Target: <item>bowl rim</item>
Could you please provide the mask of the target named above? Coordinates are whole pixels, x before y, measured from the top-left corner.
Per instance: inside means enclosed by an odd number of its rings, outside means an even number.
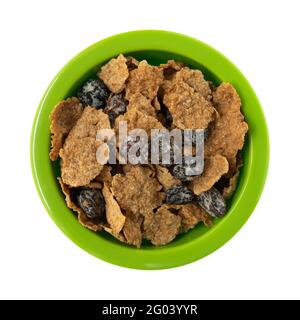
[[[99,41],[80,52],[61,69],[52,81],[45,92],[36,112],[32,127],[30,142],[30,158],[33,177],[40,198],[50,216],[67,237],[80,247],[96,257],[113,264],[129,268],[149,270],[172,268],[187,264],[202,258],[217,250],[233,237],[245,223],[253,211],[262,193],[268,171],[269,155],[269,137],[266,121],[258,98],[247,80],[234,64],[218,51],[197,39],[178,33],[160,30],[137,30],[118,34]],[[146,249],[136,249],[98,236],[94,233],[79,225],[78,221],[62,213],[62,205],[66,206],[62,198],[58,198],[56,192],[53,187],[56,182],[55,178],[50,176],[49,166],[50,160],[48,156],[49,144],[42,131],[49,121],[48,116],[44,111],[46,105],[54,101],[53,93],[63,96],[64,82],[71,81],[74,69],[79,74],[85,72],[84,68],[88,66],[92,67],[100,51],[103,59],[98,61],[98,65],[105,61],[103,57],[110,58],[120,53],[148,50],[165,51],[181,55],[196,61],[225,81],[231,82],[237,89],[244,103],[251,103],[251,107],[255,109],[255,120],[250,128],[249,141],[249,162],[244,184],[230,210],[230,215],[220,220],[216,227],[197,238],[175,247],[165,247]],[[45,149],[48,149],[47,155],[49,162],[45,157]]]

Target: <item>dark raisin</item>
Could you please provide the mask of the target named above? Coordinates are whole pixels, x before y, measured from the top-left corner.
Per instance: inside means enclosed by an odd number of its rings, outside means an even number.
[[[105,219],[105,202],[101,192],[99,189],[82,188],[77,194],[77,202],[80,207],[84,212],[89,219],[97,219],[100,221],[104,221]]]
[[[120,93],[118,94],[111,94],[108,99],[107,104],[104,110],[108,115],[111,122],[113,124],[116,118],[120,115],[125,113],[129,101],[125,100],[124,93]]]
[[[184,182],[192,181],[195,176],[198,176],[202,174],[203,170],[203,168],[202,163],[197,163],[196,159],[193,157],[185,157],[182,164],[178,164],[173,167],[172,170],[172,174],[178,179]]]
[[[213,217],[222,217],[226,212],[226,203],[223,197],[220,193],[216,188],[211,188],[211,189],[200,194],[196,199],[197,203],[209,214]]]
[[[88,105],[96,108],[97,109],[104,108],[109,95],[109,90],[105,85],[100,79],[91,79],[87,81],[83,84],[83,86],[79,89],[78,94],[77,93],[79,99],[83,105]]]
[[[177,185],[171,188],[166,191],[166,203],[173,204],[184,204],[192,202],[194,198],[194,196],[193,192],[183,185]]]
[[[184,164],[177,164],[172,168],[172,172],[173,176],[182,181],[183,182],[185,182],[192,181],[194,176],[190,176],[186,174],[186,168]]]
[[[186,175],[186,173],[185,166],[182,164],[177,164],[179,165],[175,165],[172,169],[172,172],[173,176],[182,181],[182,182],[186,182],[194,180],[193,179],[193,177],[191,176]]]

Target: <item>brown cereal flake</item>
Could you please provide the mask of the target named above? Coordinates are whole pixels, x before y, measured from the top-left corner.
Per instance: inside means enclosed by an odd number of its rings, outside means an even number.
[[[199,206],[193,203],[189,203],[189,204],[180,205],[168,204],[164,204],[163,207],[165,207],[173,213],[177,214],[182,218],[181,225],[181,232],[186,232],[190,229],[194,228],[199,222],[203,222],[206,227],[212,226],[213,222],[210,216]]]
[[[84,108],[84,110],[80,118],[70,132],[66,140],[77,139],[88,137],[96,138],[97,131],[101,129],[109,129],[111,128],[109,119],[108,115],[103,112],[102,110],[98,110],[92,107],[88,106]]]
[[[174,82],[181,81],[181,80],[186,83],[192,88],[206,99],[209,100],[211,99],[211,90],[209,84],[204,78],[203,73],[199,70],[194,70],[187,68],[189,67],[185,67],[176,73],[174,77]]]
[[[111,169],[112,169],[111,166],[105,165],[104,165],[100,173],[94,180],[98,182],[105,182],[109,184],[110,184],[112,180]]]
[[[210,189],[221,177],[223,175],[228,172],[229,167],[228,162],[226,158],[220,155],[215,155],[214,157],[206,158],[204,164],[204,170],[201,176],[195,177],[189,186],[192,191],[197,195],[201,194],[201,193]]]
[[[163,71],[161,68],[150,65],[144,60],[139,63],[138,68],[131,71],[128,80],[126,87],[126,99],[130,101],[130,98],[133,94],[140,93],[150,100],[152,101],[157,94],[159,86],[163,83]]]
[[[65,195],[65,200],[68,207],[73,210],[79,214],[83,212],[82,211],[81,208],[76,205],[72,200],[71,197],[71,193],[70,189],[67,185],[63,183],[62,179],[59,176],[58,180],[64,195]]]
[[[228,180],[228,186],[226,186],[223,190],[222,194],[225,199],[227,199],[231,198],[237,187],[239,179],[240,173],[240,169],[243,165],[243,161],[242,157],[238,152],[236,159],[234,168],[232,168],[231,173],[229,176],[225,175],[225,179],[226,177]]]
[[[183,209],[180,209],[179,214],[182,219],[181,224],[181,232],[184,233],[191,229],[192,229],[197,225],[199,221],[193,213],[193,212],[190,211],[186,209],[182,208]],[[199,209],[198,207],[197,209]]]
[[[238,170],[229,180],[229,184],[227,188],[226,186],[223,190],[222,194],[225,200],[230,199],[235,191],[236,190],[239,179],[240,171]]]
[[[121,233],[116,234],[112,229],[112,228],[105,226],[103,226],[103,229],[108,233],[121,242],[126,243],[127,243],[127,242],[123,234]]]
[[[134,165],[129,164],[125,164],[124,166],[123,164],[123,173],[125,174],[129,173],[132,168],[134,168]]]
[[[87,185],[85,187],[93,189],[102,189],[102,184],[98,182],[94,181],[91,182]]]
[[[106,206],[106,218],[109,225],[112,231],[112,233],[118,235],[122,229],[124,225],[126,219],[124,215],[123,215],[119,206],[117,202],[114,198],[107,184],[104,184],[104,186],[102,192],[105,200]]]
[[[174,83],[170,82],[165,88],[165,94],[163,100],[164,103],[169,110],[173,118],[173,124],[180,129],[205,129],[212,120],[215,111],[210,102],[205,99],[200,93],[196,92],[186,83],[180,79]]]
[[[150,177],[154,177],[156,176],[156,172],[155,165],[153,165],[151,163],[143,165],[143,167],[147,168],[151,171],[150,176]]]
[[[227,158],[228,164],[229,164],[229,168],[228,172],[224,176],[225,178],[229,178],[233,176],[237,169],[237,156],[231,158]]]
[[[244,137],[248,130],[248,126],[240,110],[241,104],[240,97],[232,85],[228,83],[222,83],[213,94],[213,101],[220,116],[215,121],[214,125],[208,138],[205,145],[205,152],[206,156],[220,154],[226,157],[227,159],[234,158],[239,150],[241,150],[244,144]]]
[[[121,53],[117,58],[111,59],[108,63],[103,66],[102,66],[101,70],[98,75],[100,79],[104,80],[103,81],[109,89],[111,91],[114,93],[119,93],[124,89],[125,85],[125,83],[129,75],[129,73],[127,65],[127,60]]]
[[[126,220],[123,229],[123,233],[128,244],[133,245],[139,248],[141,246],[142,240],[142,235],[141,226],[143,221],[143,217],[140,215],[138,215],[126,214]]]
[[[97,110],[91,107],[86,107],[83,112],[81,117],[77,122],[70,132],[65,142],[64,146],[60,151],[60,157],[62,158],[61,165],[61,169],[63,182],[73,187],[83,186],[88,184],[92,180],[101,172],[103,166],[98,163],[96,156],[97,148],[101,143],[100,141],[96,141],[96,134],[99,129],[104,128],[110,128],[110,125],[108,117],[102,110]]]
[[[182,218],[181,227],[181,232],[186,232],[191,229],[195,227],[199,222],[203,222],[205,226],[210,226],[212,225],[212,221],[209,215],[201,208],[195,204],[190,203],[192,204],[180,205],[181,207],[178,213],[181,218]]]
[[[144,238],[150,240],[152,244],[157,246],[164,245],[172,241],[180,231],[181,221],[181,217],[172,213],[165,207],[160,207],[153,215],[152,221],[148,225],[147,229],[143,233]]]
[[[154,117],[156,117],[156,113],[154,107],[152,106],[151,101],[144,96],[138,93],[136,94],[134,94],[130,97],[128,107],[127,105],[127,110],[133,110],[131,109],[137,110],[147,115]]]
[[[226,114],[230,111],[230,112],[234,112],[235,111],[240,112],[241,105],[241,101],[239,96],[234,87],[229,83],[221,83],[217,88],[213,95],[213,102],[217,110],[221,115]]]
[[[134,108],[129,110],[123,115],[119,116],[116,120],[116,127],[118,127],[119,122],[122,121],[127,121],[127,127],[129,131],[138,128],[138,129],[142,129],[146,131],[149,136],[152,128],[161,129],[165,127],[154,117],[146,114]]]
[[[54,108],[50,115],[50,122],[51,120],[50,130],[52,135],[51,138],[51,144],[50,159],[53,161],[57,160],[60,150],[63,146],[65,139],[81,115],[83,110],[83,107],[78,98],[72,97],[74,98],[69,98],[58,103]]]
[[[130,211],[135,214],[146,214],[161,205],[164,197],[164,193],[160,192],[161,186],[155,177],[151,177],[152,173],[152,170],[146,167],[138,166],[134,166],[124,175],[118,174],[113,177],[112,184],[112,191],[118,202],[121,208],[126,211]]]
[[[60,157],[62,158],[61,165],[62,181],[72,187],[82,186],[86,185],[92,180],[101,172],[102,166],[97,162],[96,155],[97,148],[96,146],[95,139],[88,137],[84,138],[71,140],[65,142],[64,148],[60,152]]]
[[[97,232],[101,230],[103,226],[99,223],[97,223],[87,217],[83,210],[74,203],[71,196],[71,189],[65,184],[63,182],[61,178],[58,178],[59,183],[63,192],[65,196],[65,200],[68,207],[77,213],[80,224],[95,232]]]
[[[143,238],[145,238],[144,236],[145,230],[149,230],[148,229],[152,223],[154,214],[153,211],[151,212],[147,212],[143,214],[143,218],[144,218],[142,225],[142,232]]]
[[[117,105],[111,108],[117,108],[118,117],[114,118],[110,112],[88,106],[84,108],[77,98],[69,98],[57,104],[50,116],[51,124],[51,148],[49,156],[52,161],[61,156],[61,178],[58,179],[68,207],[77,213],[80,224],[95,232],[103,229],[121,242],[141,248],[143,239],[149,239],[154,246],[160,246],[169,243],[180,233],[184,233],[202,222],[206,226],[211,226],[213,221],[209,214],[195,202],[178,205],[165,203],[166,191],[182,182],[172,175],[170,167],[150,164],[144,165],[120,164],[110,165],[106,162],[109,158],[108,140],[116,135],[117,148],[116,153],[118,161],[120,148],[118,135],[120,121],[126,121],[128,134],[134,129],[144,129],[150,138],[152,129],[196,129],[206,129],[204,155],[205,159],[203,173],[195,178],[186,186],[198,195],[214,187],[219,190],[225,199],[229,199],[236,189],[242,164],[239,151],[244,146],[244,138],[248,128],[241,111],[241,103],[239,95],[231,84],[223,83],[217,87],[209,81],[205,80],[201,71],[188,68],[183,63],[172,60],[158,66],[151,66],[144,60],[140,62],[132,57],[125,57],[121,54],[106,63],[98,72],[98,76],[105,84],[111,92],[110,99],[115,96],[121,104],[126,100],[126,108],[120,113]],[[78,204],[78,196],[82,189],[77,187],[101,190],[105,202],[106,222],[89,218]],[[113,126],[110,138],[101,137],[99,129],[111,129],[111,122]],[[101,154],[105,155],[100,164],[96,158]],[[194,156],[194,146],[191,152]]]
[[[154,177],[156,174],[155,170],[154,165],[148,164],[144,165],[142,165],[142,168],[145,168],[149,170],[149,175],[150,177]],[[124,165],[123,166],[123,173],[125,173],[125,174],[129,172],[131,172],[129,171],[137,166],[135,165],[130,164],[126,164]]]
[[[159,165],[155,165],[156,173],[157,178],[160,183],[163,187],[165,191],[176,185],[180,184],[181,182],[180,180],[176,178],[171,174],[167,168]]]

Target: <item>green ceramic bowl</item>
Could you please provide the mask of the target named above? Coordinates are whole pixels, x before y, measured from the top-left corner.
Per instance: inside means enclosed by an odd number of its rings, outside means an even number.
[[[248,82],[239,70],[225,57],[214,49],[203,43],[187,36],[171,32],[151,30],[119,34],[100,41],[84,50],[63,67],[51,83],[45,93],[37,110],[32,129],[31,142],[31,162],[33,175],[37,190],[44,205],[51,217],[60,229],[75,243],[83,249],[95,256],[108,262],[125,267],[141,269],[159,269],[170,268],[183,265],[202,258],[216,250],[226,243],[244,224],[254,209],[262,192],[267,172],[269,155],[269,147],[267,127],[263,112],[257,97]],[[162,247],[147,245],[139,249],[134,248],[120,243],[104,232],[94,233],[81,226],[73,213],[66,205],[56,178],[59,174],[59,163],[51,163],[48,156],[50,144],[49,121],[49,115],[56,103],[75,93],[81,83],[86,79],[95,74],[101,65],[120,53],[133,56],[138,59],[146,59],[153,64],[158,64],[173,59],[181,61],[193,68],[199,68],[204,72],[206,79],[212,80],[217,84],[223,81],[231,82],[236,88],[242,99],[242,109],[249,126],[249,131],[243,152],[245,165],[242,170],[238,188],[230,202],[228,214],[221,219],[215,221],[214,227],[208,229],[200,225],[187,233],[179,236],[170,244]]]

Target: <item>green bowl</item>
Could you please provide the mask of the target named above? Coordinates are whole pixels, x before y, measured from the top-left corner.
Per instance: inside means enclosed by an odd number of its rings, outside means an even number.
[[[60,229],[75,243],[80,247],[98,258],[114,264],[126,267],[140,269],[164,269],[183,265],[204,257],[221,247],[242,227],[254,209],[262,192],[267,172],[269,157],[269,147],[267,126],[261,106],[251,86],[242,74],[229,60],[216,50],[197,40],[187,36],[171,32],[152,30],[144,30],[119,34],[100,41],[81,52],[63,67],[51,83],[45,93],[37,110],[32,129],[31,142],[31,159],[32,171],[36,187],[43,203],[51,217]],[[83,227],[79,224],[73,212],[67,208],[57,180],[59,173],[59,162],[52,163],[48,157],[50,145],[49,115],[56,103],[75,93],[81,83],[92,75],[96,73],[101,65],[120,53],[133,56],[138,59],[146,59],[153,64],[158,64],[171,59],[182,61],[192,68],[200,68],[204,73],[206,78],[218,84],[223,81],[231,82],[236,88],[242,99],[242,110],[249,125],[249,129],[243,153],[245,163],[241,173],[238,187],[229,204],[229,210],[226,216],[221,219],[216,220],[214,226],[208,229],[200,225],[187,233],[179,236],[171,243],[162,247],[155,247],[148,244],[139,249],[122,244],[104,232],[94,233]]]

